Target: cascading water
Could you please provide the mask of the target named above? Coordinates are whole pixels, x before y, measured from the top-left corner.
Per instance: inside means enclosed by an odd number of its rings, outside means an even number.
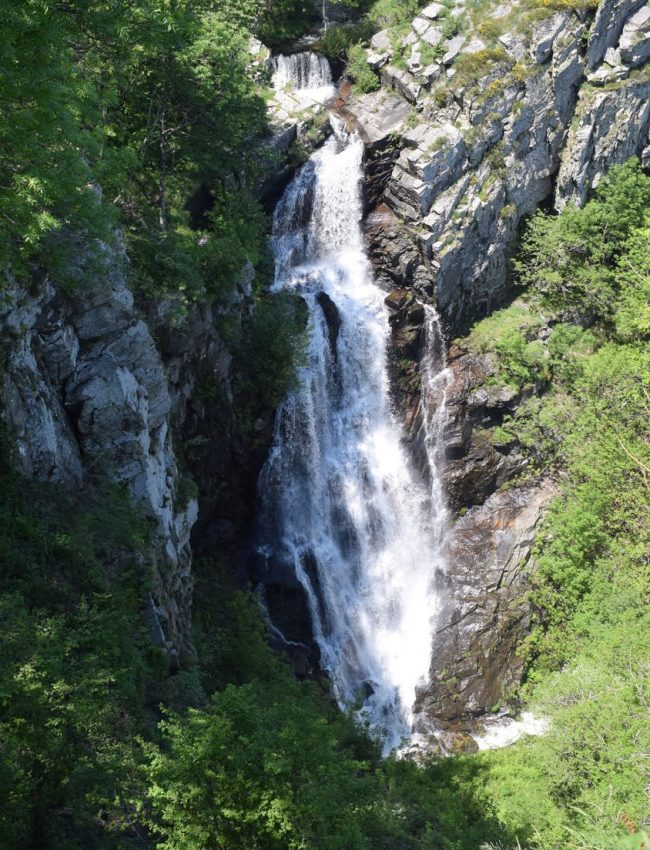
[[[373,283],[360,228],[362,210],[360,189],[363,146],[359,139],[347,134],[340,119],[332,117],[335,134],[310,160],[287,190],[275,213],[276,290],[287,289],[301,295],[308,307],[308,357],[300,375],[299,388],[290,394],[277,414],[273,448],[261,476],[263,555],[294,570],[306,591],[316,640],[321,648],[321,664],[330,674],[338,701],[347,706],[364,702],[363,713],[383,736],[388,751],[410,734],[416,686],[427,677],[432,635],[438,604],[434,577],[441,565],[440,546],[444,514],[435,467],[435,433],[427,447],[432,464],[430,491],[416,478],[403,445],[401,428],[390,407],[386,355],[388,324],[382,293]],[[427,311],[427,347],[434,346],[434,312]],[[425,377],[426,386],[439,382],[433,365]],[[434,419],[441,417],[442,403]]]
[[[301,101],[308,102],[323,103],[334,95],[335,90],[332,81],[331,69],[327,58],[312,52],[303,52],[290,55],[278,55],[274,60],[273,86],[277,92],[287,92]]]
[[[446,349],[444,337],[437,312],[433,306],[425,304],[424,343],[420,365],[421,387],[421,406],[423,439],[428,463],[431,506],[430,521],[433,525],[434,538],[440,542],[448,519],[442,483],[438,471],[441,460],[441,450],[444,444],[443,431],[446,421],[446,392],[451,380],[451,372],[446,363]]]

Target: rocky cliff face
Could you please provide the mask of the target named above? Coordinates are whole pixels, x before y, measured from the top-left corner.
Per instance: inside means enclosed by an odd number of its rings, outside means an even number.
[[[367,58],[383,84],[377,92],[348,98],[343,113],[366,140],[368,166],[367,195],[370,200],[366,234],[378,281],[387,289],[393,335],[395,399],[404,416],[416,460],[422,463],[419,376],[422,336],[422,302],[434,300],[451,339],[504,301],[510,288],[509,261],[523,219],[542,206],[560,209],[570,202],[582,204],[610,166],[636,155],[650,166],[650,5],[636,0],[603,0],[595,11],[550,10],[518,2],[483,4],[479,15],[470,3],[457,0],[452,9],[434,2],[422,10],[406,35],[384,30],[374,37]],[[535,530],[556,490],[553,482],[527,478],[527,461],[516,444],[497,444],[492,436],[505,415],[514,413],[523,396],[515,389],[494,384],[496,365],[491,356],[472,352],[460,341],[449,348],[446,398],[430,398],[430,405],[446,404],[444,480],[454,519],[446,544],[448,572],[441,580],[446,602],[432,650],[430,681],[418,698],[419,725],[424,733],[441,721],[452,727],[491,710],[518,682],[522,670],[514,651],[526,632],[529,613],[522,599],[534,564],[530,554]]]
[[[444,726],[458,727],[459,723],[495,710],[511,695],[521,679],[523,664],[516,651],[530,625],[530,613],[525,596],[534,567],[531,551],[540,518],[557,491],[553,483],[547,480],[494,493],[481,505],[456,521],[446,540],[445,553],[448,569],[442,580],[444,604],[433,640],[429,681],[420,691],[415,708],[418,719],[418,731],[425,733]]]
[[[126,485],[134,501],[151,524],[153,537],[154,588],[147,603],[153,641],[166,649],[173,662],[193,658],[190,624],[191,578],[190,530],[197,516],[197,500],[183,496],[170,428],[171,399],[165,370],[148,327],[139,317],[124,276],[125,258],[119,249],[104,248],[98,279],[67,293],[49,280],[41,281],[31,293],[11,280],[3,295],[0,317],[3,363],[0,399],[4,418],[17,445],[19,459],[24,472],[35,479],[55,481],[80,490],[96,472]]]
[[[471,5],[458,0],[452,10],[432,2],[413,22],[409,34],[399,40],[389,30],[375,35],[367,61],[382,76],[382,90],[349,100],[346,111],[366,135],[371,147],[370,159],[398,133],[402,146],[381,198],[404,224],[425,263],[431,267],[438,308],[452,334],[459,332],[470,321],[491,311],[506,295],[508,260],[522,219],[544,204],[560,208],[569,201],[581,203],[611,165],[636,155],[650,163],[650,6],[637,2],[601,2],[595,14],[578,10],[549,13],[517,2],[494,4],[475,17]],[[459,33],[445,39],[452,18],[457,18]]]

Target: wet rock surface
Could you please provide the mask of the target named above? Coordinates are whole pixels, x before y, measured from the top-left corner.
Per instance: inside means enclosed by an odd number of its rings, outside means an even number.
[[[495,355],[470,352],[453,346],[449,354],[449,365],[451,376],[445,398],[447,414],[444,436],[445,442],[445,455],[443,475],[450,507],[456,512],[463,508],[481,504],[501,486],[525,472],[528,462],[515,444],[495,445],[493,441],[493,429],[501,424],[505,415],[513,413],[522,399],[522,394],[513,387],[488,384],[489,378],[496,373]]]
[[[553,481],[546,481],[495,493],[482,505],[473,508],[456,521],[446,541],[447,574],[439,579],[444,587],[446,603],[439,618],[433,644],[429,683],[420,690],[416,703],[417,730],[424,733],[441,725],[450,727],[494,710],[520,681],[522,664],[515,651],[529,628],[530,610],[524,598],[534,566],[531,556],[531,549],[540,519],[557,491]]]

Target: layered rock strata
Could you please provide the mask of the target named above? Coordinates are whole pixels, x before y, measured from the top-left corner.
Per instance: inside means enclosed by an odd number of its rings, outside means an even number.
[[[568,202],[582,203],[610,166],[634,155],[650,162],[650,73],[647,63],[650,52],[650,6],[636,2],[602,2],[595,13],[562,10],[541,19],[516,2],[489,7],[480,20],[474,20],[471,5],[458,2],[451,11],[433,2],[413,22],[410,33],[399,41],[389,30],[375,35],[367,61],[382,77],[381,91],[350,99],[346,107],[351,120],[368,134],[372,167],[380,141],[399,134],[401,149],[379,201],[387,204],[405,225],[424,260],[431,265],[438,309],[453,335],[503,301],[508,289],[508,260],[523,219],[543,204],[561,208]],[[454,15],[459,23],[449,28]],[[458,34],[444,38],[457,27]]]

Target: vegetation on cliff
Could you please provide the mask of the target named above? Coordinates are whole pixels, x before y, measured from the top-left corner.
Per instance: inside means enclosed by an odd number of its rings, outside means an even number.
[[[613,169],[584,208],[567,207],[559,217],[539,213],[527,228],[517,269],[526,301],[495,314],[474,328],[469,342],[499,355],[499,382],[538,388],[499,429],[524,448],[536,473],[556,472],[563,491],[551,509],[536,542],[537,569],[530,594],[534,615],[533,630],[524,647],[528,673],[524,692],[552,722],[548,735],[488,757],[491,793],[502,818],[527,845],[543,849],[642,847],[640,833],[626,844],[623,836],[648,825],[648,751],[650,747],[650,618],[647,611],[650,594],[650,329],[648,308],[650,291],[650,180],[634,160]]]
[[[260,168],[259,142],[267,127],[263,83],[249,71],[248,39],[254,32],[274,41],[303,30],[309,5],[295,0],[202,0],[117,2],[89,0],[60,4],[30,0],[21,4],[3,3],[0,8],[3,47],[0,59],[0,263],[24,278],[34,264],[58,278],[65,276],[72,250],[78,253],[78,244],[70,245],[69,234],[83,235],[87,243],[112,240],[116,224],[126,236],[133,286],[151,296],[167,293],[190,300],[227,293],[247,259],[256,262],[261,257],[267,224],[253,195]]]

